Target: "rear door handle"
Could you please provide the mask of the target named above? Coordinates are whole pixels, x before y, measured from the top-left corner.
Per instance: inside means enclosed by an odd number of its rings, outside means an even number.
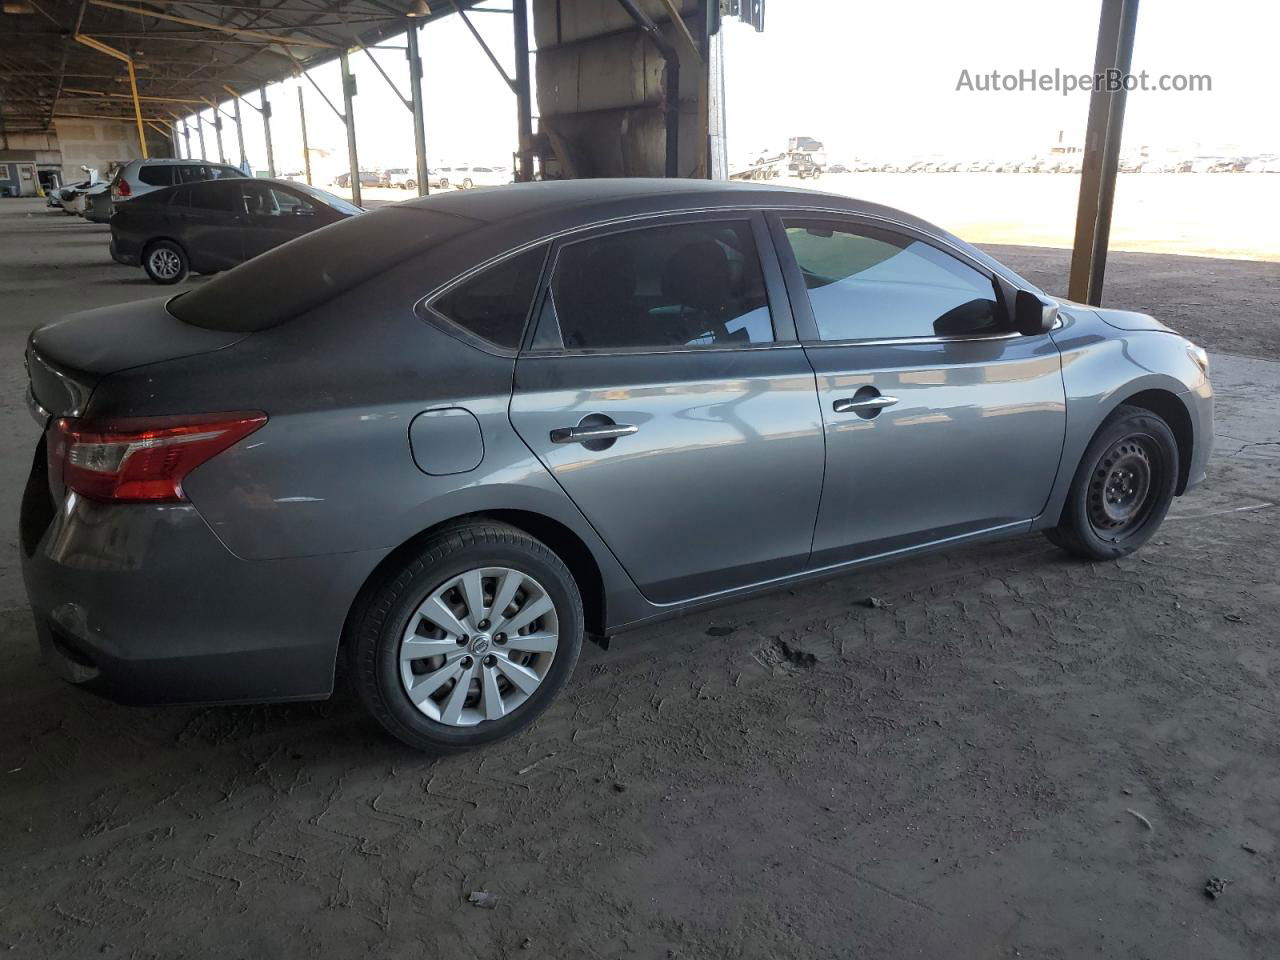
[[[896,404],[899,402],[898,398],[885,395],[878,395],[864,398],[853,397],[834,400],[833,409],[836,413],[856,412],[854,413],[877,411]]]
[[[637,433],[640,427],[630,424],[600,424],[552,429],[550,433],[551,442],[559,444],[576,443],[587,443],[612,440]]]

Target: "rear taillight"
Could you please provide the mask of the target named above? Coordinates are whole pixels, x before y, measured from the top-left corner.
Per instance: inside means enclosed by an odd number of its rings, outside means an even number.
[[[267,423],[266,414],[251,412],[146,419],[123,419],[99,424],[67,418],[58,419],[54,427],[49,456],[51,471],[60,471],[64,486],[89,499],[113,502],[180,502],[186,500],[181,484],[188,473]]]
[[[126,198],[131,196],[131,189],[127,180],[120,178],[112,185],[113,198]]]

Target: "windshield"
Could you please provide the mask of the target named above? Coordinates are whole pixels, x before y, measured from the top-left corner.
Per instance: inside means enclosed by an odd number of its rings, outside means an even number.
[[[352,214],[364,212],[364,208],[359,207],[336,195],[303,183],[291,182],[290,186],[343,213]]]

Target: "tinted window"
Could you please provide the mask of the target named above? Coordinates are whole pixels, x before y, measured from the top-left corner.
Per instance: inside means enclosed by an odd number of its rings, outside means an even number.
[[[750,224],[745,221],[706,221],[645,228],[569,244],[559,254],[553,285],[554,307],[566,349],[660,348],[740,345],[771,342],[774,338],[763,279]]]
[[[785,219],[786,232],[804,278],[821,340],[885,339],[998,333],[1002,314],[997,304],[994,283],[981,273],[931,245],[891,232],[819,221]]]
[[[190,188],[190,205],[193,209],[210,211],[231,212],[234,208],[234,204],[237,197],[236,192],[227,185],[214,183],[198,187]]]
[[[432,308],[475,336],[504,348],[517,349],[521,341],[526,320],[546,254],[546,246],[538,246],[501,262],[475,275],[434,300]]]
[[[169,165],[144,165],[139,169],[138,178],[142,183],[154,186],[171,186],[174,182],[174,167]]]

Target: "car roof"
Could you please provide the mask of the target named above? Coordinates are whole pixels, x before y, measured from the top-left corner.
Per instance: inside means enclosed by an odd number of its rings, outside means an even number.
[[[544,217],[564,223],[574,221],[583,224],[636,214],[724,206],[770,207],[818,207],[891,219],[931,233],[946,235],[939,228],[900,210],[835,194],[794,187],[747,181],[720,181],[674,178],[603,178],[510,184],[499,189],[437,193],[396,204],[397,208],[429,210],[491,224]]]

